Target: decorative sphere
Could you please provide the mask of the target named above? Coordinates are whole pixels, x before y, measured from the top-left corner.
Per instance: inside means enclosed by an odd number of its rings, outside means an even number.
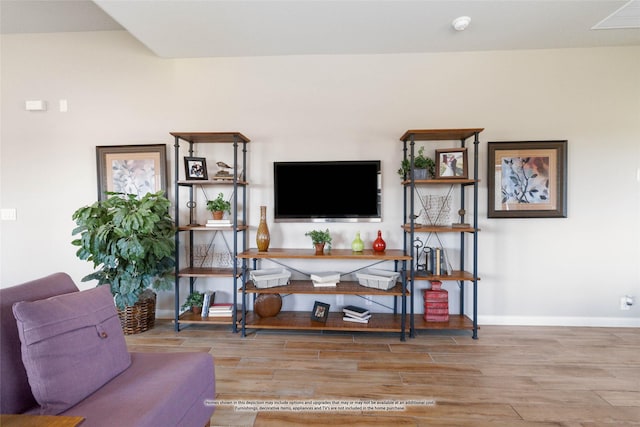
[[[280,294],[259,294],[254,303],[254,311],[261,317],[271,317],[276,316],[280,312],[282,305],[282,299]]]

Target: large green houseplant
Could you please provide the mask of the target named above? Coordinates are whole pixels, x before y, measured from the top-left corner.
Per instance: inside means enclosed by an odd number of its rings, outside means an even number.
[[[108,199],[77,209],[72,216],[77,226],[73,231],[73,235],[81,235],[71,243],[79,247],[76,254],[80,259],[92,262],[96,271],[84,277],[82,281],[98,280],[98,285],[109,285],[117,306],[122,310],[126,307],[134,306],[143,292],[151,288],[156,290],[170,289],[173,283],[175,260],[175,226],[169,214],[170,201],[160,192],[147,194],[140,198],[133,194],[110,193]]]

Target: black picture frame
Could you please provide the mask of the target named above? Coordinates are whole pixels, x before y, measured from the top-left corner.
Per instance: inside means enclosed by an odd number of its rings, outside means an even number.
[[[202,157],[184,157],[185,172],[185,176],[186,180],[208,180],[208,175],[207,171],[206,158]]]
[[[128,145],[96,146],[98,200],[102,201],[108,198],[107,192],[130,194],[137,194],[140,198],[149,192],[155,193],[161,191],[166,195],[167,185],[167,160],[165,144],[147,144],[145,145]]]
[[[315,301],[313,309],[311,313],[311,320],[326,323],[327,319],[329,315],[330,305],[328,304],[317,301]]]
[[[488,197],[488,218],[567,218],[567,140],[545,140],[543,141],[504,141],[488,142],[488,165],[487,169]]]
[[[451,148],[447,149],[436,149],[436,168],[435,179],[468,179],[468,173],[467,148]]]

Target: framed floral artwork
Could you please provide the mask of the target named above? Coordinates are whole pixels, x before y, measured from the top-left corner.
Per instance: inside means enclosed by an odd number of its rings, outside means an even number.
[[[545,141],[488,142],[488,218],[566,218],[567,211],[567,140],[562,140]]]
[[[129,194],[135,194],[141,197],[149,192],[154,193],[160,191],[166,192],[167,185],[166,160],[166,144],[151,144],[149,145],[126,145],[96,146],[98,189],[98,199],[103,200],[107,198],[107,192],[113,192]]]

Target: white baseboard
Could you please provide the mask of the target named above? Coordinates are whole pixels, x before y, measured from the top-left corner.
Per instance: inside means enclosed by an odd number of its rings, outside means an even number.
[[[527,326],[573,326],[596,327],[627,327],[636,328],[640,327],[640,318],[618,317],[619,318],[603,317],[550,317],[528,316],[478,316],[478,325]],[[160,319],[173,319],[174,315],[173,310],[156,310],[156,317]]]
[[[597,327],[640,327],[640,318],[620,317],[559,317],[503,316],[478,316],[478,325],[497,325],[520,326],[574,326]]]

